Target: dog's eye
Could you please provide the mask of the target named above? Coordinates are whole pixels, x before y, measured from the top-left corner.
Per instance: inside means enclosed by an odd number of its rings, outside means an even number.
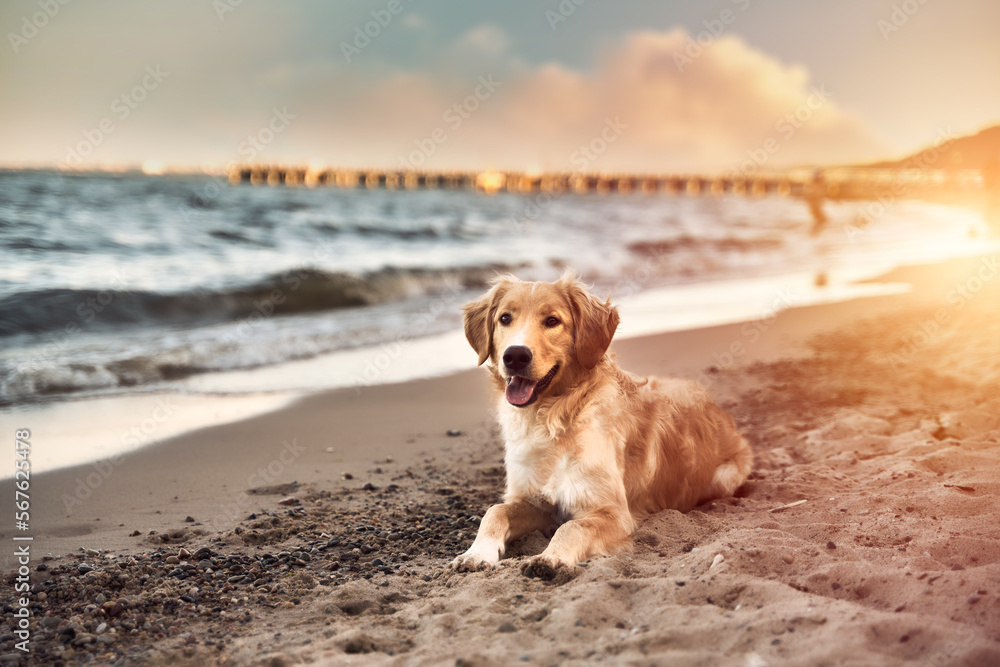
[[[544,325],[549,328],[553,328],[561,324],[560,320],[553,316],[547,317],[544,322]]]
[[[512,319],[510,314],[505,313],[500,316],[499,320],[500,324],[506,326],[510,324]]]

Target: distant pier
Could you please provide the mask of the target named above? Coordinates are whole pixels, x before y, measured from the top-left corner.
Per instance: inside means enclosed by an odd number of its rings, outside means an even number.
[[[767,196],[796,197],[807,201],[817,225],[825,221],[821,203],[826,200],[878,200],[906,198],[945,201],[983,189],[983,177],[978,170],[863,169],[857,168],[802,169],[745,175],[586,173],[559,173],[541,174],[507,171],[436,171],[318,168],[272,165],[253,165],[232,168],[227,175],[232,185],[247,183],[255,186],[324,187],[402,190],[463,189],[493,194],[500,192],[522,193],[629,194],[633,193],[701,196],[737,195],[755,198]]]

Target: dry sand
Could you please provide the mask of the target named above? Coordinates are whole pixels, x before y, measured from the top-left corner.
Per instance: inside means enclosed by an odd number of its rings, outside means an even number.
[[[23,664],[374,664],[909,665],[998,665],[1000,659],[1000,276],[985,278],[990,258],[894,272],[917,287],[915,295],[799,309],[751,323],[615,343],[621,365],[636,372],[697,376],[735,417],[757,452],[758,468],[736,498],[716,501],[686,514],[665,511],[642,524],[633,546],[577,569],[570,581],[526,580],[517,569],[518,557],[545,547],[539,535],[517,542],[496,571],[454,574],[444,566],[471,543],[479,517],[502,490],[502,448],[489,414],[484,373],[476,370],[445,378],[317,395],[277,413],[190,434],[128,455],[77,505],[64,502],[95,469],[89,465],[42,475],[33,480],[34,513],[32,654]],[[0,665],[16,650],[7,634],[0,645]],[[5,604],[12,604],[13,574],[6,579]],[[12,571],[11,553],[4,553],[3,570]]]

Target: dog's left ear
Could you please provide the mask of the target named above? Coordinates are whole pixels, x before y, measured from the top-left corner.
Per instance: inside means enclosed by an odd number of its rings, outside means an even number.
[[[598,364],[605,354],[609,346],[619,324],[619,314],[609,299],[603,302],[587,292],[585,286],[578,280],[571,276],[565,276],[561,281],[568,296],[573,309],[575,322],[575,341],[577,361],[587,369],[591,369]]]
[[[464,306],[464,329],[466,337],[471,346],[479,354],[478,365],[482,365],[491,354],[493,345],[493,320],[499,300],[513,281],[510,277],[502,276],[493,282],[492,288],[481,298]]]

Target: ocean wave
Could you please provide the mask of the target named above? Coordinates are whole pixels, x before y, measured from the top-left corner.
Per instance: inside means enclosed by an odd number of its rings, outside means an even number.
[[[714,238],[695,237],[688,235],[682,235],[675,238],[635,242],[631,243],[626,246],[628,250],[636,254],[650,256],[663,256],[681,251],[743,253],[759,250],[768,250],[780,248],[784,245],[780,239],[768,237],[762,237],[749,239],[736,237]]]
[[[516,268],[505,265],[434,269],[404,269],[391,267],[361,275],[304,268],[273,274],[253,284],[226,290],[202,290],[171,294],[158,292],[84,289],[47,289],[16,294],[0,299],[0,337],[66,331],[114,331],[124,326],[173,326],[200,325],[239,320],[256,313],[270,317],[369,306],[450,290],[483,287],[495,274]]]

